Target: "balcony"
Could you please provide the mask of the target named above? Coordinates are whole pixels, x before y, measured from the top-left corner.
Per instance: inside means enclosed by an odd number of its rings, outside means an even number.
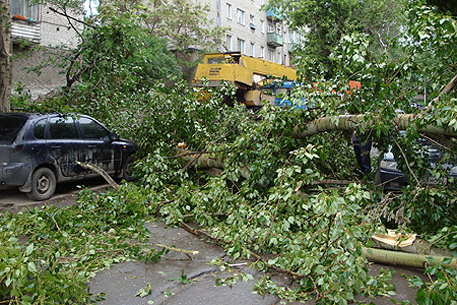
[[[266,15],[267,19],[271,21],[276,22],[281,20],[281,16],[276,9],[269,9],[266,13]]]
[[[268,33],[267,34],[267,44],[272,47],[282,47],[283,45],[283,40],[282,36],[274,32],[270,32]]]
[[[40,43],[41,37],[41,30],[40,23],[33,22],[19,21],[13,20],[11,26],[11,33],[13,41],[20,41],[22,38],[33,43]]]

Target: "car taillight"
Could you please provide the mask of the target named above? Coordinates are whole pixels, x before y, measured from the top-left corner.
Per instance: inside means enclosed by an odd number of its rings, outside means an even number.
[[[12,153],[16,153],[21,151],[22,150],[24,145],[22,144],[18,144],[20,145],[16,145],[12,146]]]

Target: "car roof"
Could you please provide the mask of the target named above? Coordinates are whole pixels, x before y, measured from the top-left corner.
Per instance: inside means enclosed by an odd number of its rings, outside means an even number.
[[[29,117],[37,114],[26,112],[10,112],[8,113],[0,113],[0,116],[10,116],[25,117]]]
[[[20,117],[29,118],[36,118],[54,116],[71,116],[73,115],[78,116],[82,116],[87,117],[87,115],[71,113],[65,114],[55,112],[45,113],[24,112],[23,112],[10,112],[6,113],[0,113],[0,116]]]

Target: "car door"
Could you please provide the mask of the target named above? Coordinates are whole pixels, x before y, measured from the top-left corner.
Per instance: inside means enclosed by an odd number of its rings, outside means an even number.
[[[86,147],[84,151],[84,154],[86,162],[95,164],[107,172],[111,174],[120,168],[121,151],[119,145],[115,144],[112,138],[112,133],[99,123],[90,117],[82,116],[79,119],[79,125],[82,131]]]
[[[49,119],[49,131],[46,143],[47,149],[55,160],[57,165],[60,169],[62,176],[70,178],[75,178],[83,177],[84,171],[75,161],[82,161],[82,153],[85,143],[78,131],[73,117],[69,116],[64,117],[62,116],[51,116]]]

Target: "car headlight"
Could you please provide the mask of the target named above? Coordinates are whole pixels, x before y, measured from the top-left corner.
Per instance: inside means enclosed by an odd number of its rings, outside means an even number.
[[[398,171],[397,168],[397,162],[395,161],[390,161],[382,160],[380,163],[380,167],[383,169],[393,171]]]

